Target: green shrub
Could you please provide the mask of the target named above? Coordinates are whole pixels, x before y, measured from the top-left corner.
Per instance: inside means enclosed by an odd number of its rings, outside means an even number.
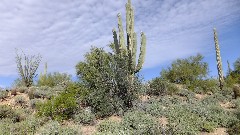
[[[142,86],[137,76],[132,80],[134,80],[133,84],[128,77],[129,76],[128,67],[125,59],[121,58],[116,55],[112,55],[106,52],[102,49],[96,48],[92,48],[90,52],[85,55],[85,61],[77,64],[76,68],[78,77],[89,90],[89,95],[87,99],[87,104],[93,108],[93,112],[95,113],[97,117],[105,117],[118,112],[121,110],[126,110],[132,107],[132,103],[137,97],[137,90],[142,88]]]
[[[97,130],[100,132],[108,132],[113,133],[118,129],[120,128],[120,124],[118,122],[110,120],[106,120],[102,122],[97,126]]]
[[[37,83],[38,86],[45,86],[54,87],[60,85],[66,85],[70,83],[71,81],[71,75],[69,75],[65,73],[53,72],[55,73],[50,73],[46,75],[40,75],[38,80]]]
[[[14,112],[12,108],[10,106],[6,105],[0,105],[0,119],[7,118],[11,118],[13,116]]]
[[[25,120],[18,122],[14,123],[10,120],[11,121],[2,121],[4,122],[0,124],[0,134],[13,135],[21,135],[34,134],[39,127],[43,124],[43,121],[40,119],[35,119],[37,118],[30,116],[32,117],[29,117]]]
[[[188,107],[184,105],[178,106],[180,105],[175,105],[170,108],[169,112],[166,113],[169,121],[168,128],[167,134],[173,134],[175,135],[180,134],[198,134],[202,129],[203,120],[199,115],[192,113],[186,109],[188,108]]]
[[[237,122],[233,124],[228,128],[227,133],[230,135],[240,135],[240,121],[238,122]]]
[[[161,73],[161,78],[168,80],[173,83],[177,83],[182,84],[191,85],[194,81],[199,80],[200,80],[207,75],[208,71],[208,65],[206,62],[202,62],[203,58],[203,56],[199,54],[195,56],[190,56],[189,58],[183,59],[178,59],[171,64],[171,68],[170,66],[167,70],[162,70]]]
[[[170,83],[160,78],[156,78],[151,81],[149,83],[150,88],[147,90],[147,94],[150,95],[165,95],[167,92],[167,84]]]
[[[8,97],[8,93],[9,92],[5,91],[0,90],[0,99],[4,99]]]
[[[152,135],[161,134],[160,126],[158,122],[158,121],[155,120],[157,119],[148,114],[142,113],[144,112],[136,111],[131,111],[133,112],[129,112],[124,115],[123,120],[121,124],[124,128],[125,129],[130,129],[128,130],[133,131],[134,134],[145,134]]]
[[[35,98],[34,95],[34,90],[33,89],[29,89],[28,94],[30,100]]]
[[[25,98],[26,97],[24,97],[20,95],[19,95],[15,97],[14,96],[15,105],[19,105],[24,107],[25,105],[26,107],[27,102]]]
[[[171,95],[179,91],[178,87],[174,84],[168,82],[170,81],[163,80],[162,78],[157,78],[153,79],[150,83],[150,88],[147,90],[147,94],[151,95],[155,95],[159,96],[160,95],[164,95],[168,94]]]
[[[214,130],[218,125],[216,123],[210,122],[204,122],[202,126],[202,131],[207,132],[213,132]]]
[[[18,91],[16,92],[24,93],[28,91],[28,88],[26,87],[19,87],[15,89]]]
[[[54,99],[49,100],[42,104],[39,104],[37,107],[38,111],[38,115],[41,116],[48,116],[54,119],[59,120],[67,119],[71,117],[77,108],[77,104],[74,95],[67,93],[63,93],[58,96],[53,98]]]
[[[13,110],[10,106],[6,105],[0,105],[0,120],[3,119],[9,118],[10,119],[14,122],[19,122],[25,119],[28,114],[29,113],[25,111],[27,110],[21,109],[17,109]]]
[[[194,92],[196,91],[200,91],[200,90],[204,93],[201,93],[201,94],[209,92],[213,92],[214,93],[220,90],[218,86],[218,81],[214,79],[209,79],[201,80],[203,79],[199,79],[197,80],[196,80],[192,82],[187,86],[189,90],[193,90]]]
[[[77,112],[79,113],[74,116],[74,121],[79,124],[89,125],[93,125],[95,121],[96,117],[95,119],[95,115],[88,111],[84,110],[83,110],[79,112]]]
[[[74,135],[79,134],[77,129],[66,127],[61,127],[60,123],[59,123],[56,121],[49,121],[49,122],[41,127],[37,132],[39,135]]]
[[[30,102],[30,107],[31,109],[35,109],[37,105],[43,102],[41,99],[31,99]]]
[[[240,98],[240,85],[236,85],[236,83],[233,87],[234,98],[236,98],[234,99]]]
[[[153,116],[158,116],[156,117],[164,116],[165,112],[165,108],[167,108],[163,106],[158,102],[153,102],[149,104],[146,106],[146,111],[147,113],[152,115]]]
[[[236,99],[232,101],[235,106],[236,109],[240,109],[240,99]]]

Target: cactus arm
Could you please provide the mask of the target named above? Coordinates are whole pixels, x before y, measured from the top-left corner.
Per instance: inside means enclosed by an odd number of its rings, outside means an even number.
[[[137,45],[137,35],[135,32],[133,35],[133,43],[132,56],[132,66],[133,72],[135,70],[136,66],[136,59]]]
[[[139,72],[143,65],[146,51],[146,37],[144,33],[142,31],[141,36],[141,44],[139,57],[137,66],[135,72],[135,73]]]
[[[119,45],[120,51],[125,50],[123,51],[127,51],[125,44],[124,34],[122,22],[121,15],[119,12],[118,17],[118,22],[119,36]]]
[[[117,33],[115,29],[114,28],[112,32],[113,32],[114,43],[115,47],[114,47],[117,54],[121,53],[120,52],[120,50],[118,42]]]

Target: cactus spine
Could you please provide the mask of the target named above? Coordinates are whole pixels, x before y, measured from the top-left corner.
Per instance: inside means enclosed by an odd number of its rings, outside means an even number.
[[[141,43],[140,52],[137,64],[136,63],[137,43],[137,35],[134,31],[134,12],[133,8],[131,4],[131,0],[128,0],[128,2],[126,5],[126,25],[127,41],[125,45],[125,43],[124,32],[122,23],[122,19],[120,14],[118,14],[118,22],[119,36],[118,38],[117,33],[115,29],[113,29],[114,47],[115,51],[118,55],[122,57],[127,56],[128,69],[130,76],[132,76],[133,77],[135,73],[138,73],[141,69],[143,65],[145,56],[146,46],[146,37],[144,33],[142,31],[141,34]]]
[[[214,33],[214,39],[215,45],[216,55],[217,65],[219,80],[220,86],[219,86],[222,91],[224,81],[222,67],[222,63],[220,53],[220,48],[219,47],[217,33],[216,28],[213,29]]]

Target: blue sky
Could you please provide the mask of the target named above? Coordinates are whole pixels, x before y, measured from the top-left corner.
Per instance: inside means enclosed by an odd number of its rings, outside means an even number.
[[[0,63],[0,87],[6,87],[11,85],[18,76],[15,61],[15,48],[21,49],[28,54],[41,54],[43,58],[39,68],[38,73],[43,71],[44,63],[48,62],[48,72],[60,71],[75,75],[75,65],[80,61],[84,61],[84,54],[90,50],[91,46],[103,47],[108,50],[107,46],[112,40],[112,29],[117,27],[117,13],[121,13],[125,21],[125,6],[126,0],[50,0],[1,0],[0,3]],[[148,80],[159,75],[161,69],[166,67],[174,60],[178,58],[183,58],[200,53],[205,56],[204,61],[208,62],[211,76],[217,76],[213,35],[213,27],[217,28],[223,63],[223,68],[225,72],[227,68],[226,60],[229,60],[232,64],[240,55],[240,0],[146,0],[142,1],[136,0],[132,0],[135,11],[135,28],[139,38],[141,31],[145,32],[147,39],[147,47],[146,60],[141,74]]]

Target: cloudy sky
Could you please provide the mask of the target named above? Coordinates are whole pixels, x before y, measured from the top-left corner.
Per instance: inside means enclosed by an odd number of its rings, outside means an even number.
[[[30,0],[0,0],[0,83],[0,87],[10,86],[14,80],[18,77],[15,60],[15,48],[21,49],[27,54],[41,54],[42,58],[42,62],[38,71],[39,72],[43,71],[44,63],[48,62],[48,72],[60,71],[75,75],[75,65],[80,61],[84,60],[84,55],[92,46],[103,47],[107,50],[107,45],[113,41],[112,36],[112,29],[117,27],[117,13],[121,13],[125,21],[125,4],[128,0]],[[217,76],[213,35],[213,27],[217,28],[222,56],[224,70],[227,70],[226,60],[229,60],[232,64],[240,55],[240,0],[234,0],[140,0],[132,0],[135,11],[135,28],[139,38],[141,31],[145,32],[147,39],[147,46],[146,61],[141,73],[147,80],[160,75],[159,72],[177,58],[183,58],[200,53],[205,56],[205,61],[209,63],[211,76]]]

